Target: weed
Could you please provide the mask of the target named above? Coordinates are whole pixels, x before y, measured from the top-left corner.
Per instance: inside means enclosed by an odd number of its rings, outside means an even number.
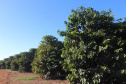
[[[30,82],[30,80],[33,80],[37,77],[39,76],[32,76],[28,77],[18,77],[11,80],[14,82],[18,80],[21,80],[23,82]]]
[[[18,71],[13,71],[10,69],[6,69],[4,70],[8,72],[19,73]]]

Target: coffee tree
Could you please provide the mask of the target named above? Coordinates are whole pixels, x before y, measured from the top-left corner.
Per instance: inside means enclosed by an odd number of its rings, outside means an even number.
[[[13,56],[11,61],[10,66],[11,70],[15,71],[19,70],[19,58],[21,58],[21,55],[19,54],[17,54]]]
[[[0,63],[0,69],[5,69],[7,67],[5,65],[5,61],[3,60],[1,60]]]
[[[63,43],[59,41],[58,40],[56,37],[49,35],[45,36],[44,36],[42,41],[37,50],[37,58],[36,56],[32,64],[32,71],[38,74],[42,77],[43,77],[47,78],[45,77],[57,78],[63,75],[64,73],[64,72],[60,63],[61,60],[63,60],[61,57],[61,53],[62,53],[61,49],[63,48]]]
[[[126,74],[126,36],[126,21],[123,22],[119,21],[115,22],[114,17],[115,16],[111,14],[111,10],[98,12],[92,8],[87,8],[81,7],[76,10],[72,10],[72,14],[68,17],[69,22],[65,21],[66,26],[66,30],[65,31],[61,31],[57,30],[60,35],[61,36],[65,36],[65,40],[64,44],[65,48],[62,53],[62,58],[64,58],[63,67],[65,71],[70,71],[70,72],[67,77],[71,84],[89,84],[94,84],[99,83],[103,84],[118,83],[122,84],[125,80]]]
[[[32,68],[31,64],[35,56],[36,50],[37,49],[33,48],[32,49],[31,48],[29,52],[24,52],[20,53],[21,57],[20,59],[19,57],[19,71],[22,72],[31,72]]]

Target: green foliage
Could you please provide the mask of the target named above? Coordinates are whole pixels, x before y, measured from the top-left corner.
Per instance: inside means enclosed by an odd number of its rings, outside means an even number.
[[[6,67],[5,66],[5,62],[4,61],[0,61],[0,69],[5,69]]]
[[[11,57],[4,59],[6,69],[10,69],[10,67],[11,69],[10,64],[13,58],[13,56],[9,56]]]
[[[30,52],[22,52],[19,54],[13,55],[15,56],[10,56],[10,57],[5,59],[2,61],[0,61],[0,68],[4,69],[7,68],[5,69],[10,69],[15,71],[19,70],[17,71],[24,72],[31,72],[31,67],[32,69],[31,64],[35,56],[36,50],[37,49],[33,48],[28,51]]]
[[[62,59],[60,55],[61,55],[61,50],[63,47],[63,43],[59,41],[58,40],[57,38],[49,35],[50,36],[44,36],[42,41],[40,42],[42,42],[39,46],[37,50],[37,56],[34,60],[32,64],[32,71],[38,74],[42,77],[52,77],[52,78],[61,76],[64,72],[62,69],[62,67],[60,63],[59,63]]]
[[[20,72],[24,72],[31,71],[29,69],[31,68],[30,65],[29,61],[30,63],[30,61],[28,57],[29,55],[30,57],[29,52],[21,52],[23,53],[19,53],[21,54],[21,58],[19,58],[19,70]]]
[[[125,22],[121,23],[121,22],[114,23],[114,15],[111,14],[111,10],[105,11],[101,11],[101,13],[100,13],[92,8],[87,8],[81,7],[76,10],[72,10],[72,14],[68,18],[69,22],[65,22],[66,26],[66,30],[64,31],[58,31],[59,35],[61,36],[65,36],[65,40],[64,44],[65,48],[62,53],[62,58],[64,58],[63,67],[65,71],[70,71],[70,72],[67,77],[68,80],[73,84],[81,83],[84,84],[88,83],[91,84],[101,83],[108,84],[113,82],[114,83],[120,83],[120,84],[126,80],[122,78],[124,77],[125,79],[126,73],[125,75],[126,65],[126,55],[125,57],[126,51],[125,53],[126,47],[126,26],[124,26]]]
[[[44,44],[44,43],[49,44],[51,45],[56,46],[56,42],[58,42],[58,39],[55,37],[51,35],[45,35],[47,36],[43,36],[41,43]]]
[[[19,59],[16,59],[12,60],[10,64],[11,70],[16,71],[19,69],[18,60]]]
[[[10,69],[10,67],[11,59],[8,58],[5,62],[6,69]]]
[[[33,60],[35,55],[36,49],[32,49],[28,52],[23,52],[19,54],[21,54],[21,58],[19,58],[19,71],[22,72],[31,72],[31,67],[32,69],[31,64]]]
[[[10,64],[10,66],[11,70],[15,71],[19,70],[19,58],[22,56],[19,54],[17,54],[12,57],[10,57],[12,60]]]

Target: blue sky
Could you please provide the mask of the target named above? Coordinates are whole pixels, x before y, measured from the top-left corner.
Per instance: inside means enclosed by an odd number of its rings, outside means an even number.
[[[64,30],[66,29],[64,23],[64,21],[67,21],[67,17],[71,14],[71,9],[78,9],[76,8],[82,6],[87,7],[91,7],[99,11],[103,10],[107,11],[110,7],[112,11],[112,14],[114,14],[116,19],[126,17],[126,4],[125,6],[126,0],[0,0],[0,60],[2,60],[5,58],[7,58],[16,54],[19,54],[20,52],[29,51],[30,48],[37,48],[43,36],[48,35],[52,35],[56,37],[61,41],[63,41],[63,37],[60,37],[57,33],[57,29]]]

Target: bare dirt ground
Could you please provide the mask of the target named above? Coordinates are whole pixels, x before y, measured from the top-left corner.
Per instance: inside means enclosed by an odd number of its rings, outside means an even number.
[[[0,84],[66,84],[70,83],[66,80],[48,80],[40,78],[39,76],[33,73],[21,73],[14,71],[12,71],[4,69],[0,69]],[[33,79],[29,79],[29,77],[36,77]],[[24,79],[25,78],[27,79]]]

